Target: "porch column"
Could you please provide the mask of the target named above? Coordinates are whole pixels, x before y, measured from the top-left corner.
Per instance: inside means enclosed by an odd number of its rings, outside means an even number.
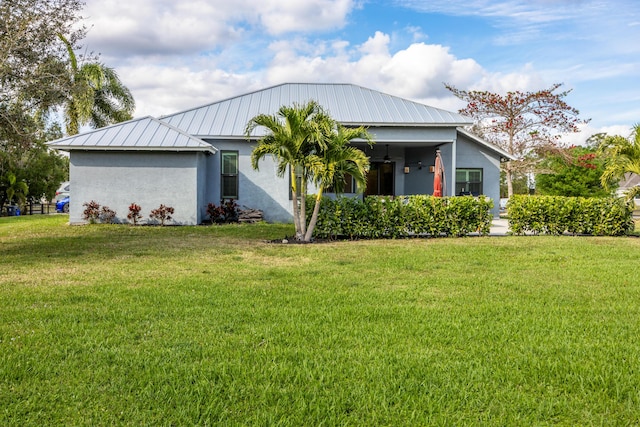
[[[457,161],[456,163],[457,155],[457,149],[456,151],[457,143],[457,132],[452,142],[451,159],[450,173],[449,179],[447,183],[447,195],[451,196],[455,196],[455,185],[456,169]]]

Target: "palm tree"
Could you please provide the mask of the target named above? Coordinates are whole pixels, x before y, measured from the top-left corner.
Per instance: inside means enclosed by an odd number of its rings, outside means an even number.
[[[64,109],[66,131],[68,135],[78,134],[80,126],[87,124],[94,128],[103,127],[107,125],[131,119],[135,106],[135,102],[131,93],[123,84],[114,70],[100,63],[89,62],[79,65],[71,43],[60,33],[58,36],[66,46],[69,56],[70,65],[69,74],[69,92]]]
[[[309,242],[316,224],[323,193],[327,188],[333,188],[333,193],[340,194],[344,192],[345,183],[348,176],[352,177],[356,184],[357,192],[362,192],[366,185],[366,176],[370,166],[369,159],[363,151],[350,145],[351,141],[355,139],[362,139],[372,145],[373,141],[371,136],[364,127],[348,128],[336,123],[333,127],[325,129],[326,147],[318,154],[310,156],[309,165],[317,190],[314,208],[310,222],[307,228],[304,240]]]
[[[619,136],[608,136],[603,139],[598,149],[599,153],[605,155],[604,167],[604,171],[601,177],[601,183],[605,188],[609,188],[611,184],[617,183],[628,173],[632,173],[640,175],[640,124],[636,124],[630,137],[626,138]],[[640,194],[640,187],[635,187],[626,193],[626,199],[630,200]]]
[[[324,142],[322,129],[327,127],[327,123],[330,119],[324,112],[318,103],[313,100],[304,105],[282,106],[275,115],[260,114],[251,119],[247,125],[245,132],[247,137],[251,138],[253,131],[258,127],[264,127],[267,131],[265,135],[258,139],[257,145],[252,152],[251,159],[253,168],[257,170],[260,162],[265,156],[270,155],[277,161],[277,176],[284,177],[288,169],[290,174],[291,190],[293,198],[293,214],[297,240],[303,240],[306,233],[306,215],[305,210],[306,187],[310,174],[309,156],[316,154],[322,150]]]
[[[28,192],[28,186],[25,182],[21,180],[17,180],[16,175],[11,172],[7,172],[3,178],[4,183],[1,183],[5,193],[7,202],[10,206],[15,198],[18,204],[18,205],[22,205],[26,201],[26,197]]]

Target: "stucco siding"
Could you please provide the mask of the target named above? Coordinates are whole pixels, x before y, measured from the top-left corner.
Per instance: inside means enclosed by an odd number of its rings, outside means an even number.
[[[481,168],[483,171],[483,193],[494,201],[494,207],[492,211],[494,216],[499,216],[500,182],[500,159],[498,155],[485,148],[480,146],[462,135],[458,138],[457,147],[457,163],[456,168],[460,169],[469,168]],[[453,181],[452,186],[456,184]]]
[[[251,153],[255,145],[247,141],[223,140],[216,140],[211,142],[221,151],[211,157],[209,165],[211,171],[209,175],[207,195],[211,202],[220,204],[220,179],[221,167],[220,152],[229,150],[239,152],[239,192],[237,202],[241,208],[259,209],[263,211],[264,219],[269,222],[289,222],[293,221],[292,210],[292,202],[289,197],[289,176],[278,177],[276,164],[271,157],[267,156],[260,161],[258,170],[254,170],[251,164]]]
[[[128,207],[132,202],[142,207],[143,223],[149,222],[149,213],[163,204],[175,208],[172,224],[196,224],[200,222],[198,205],[200,201],[198,195],[198,166],[202,153],[194,152],[181,153],[161,152],[146,152],[72,151],[70,157],[70,177],[73,187],[70,199],[70,223],[83,223],[82,213],[84,209],[83,204],[92,200],[117,212],[117,222],[127,222]]]

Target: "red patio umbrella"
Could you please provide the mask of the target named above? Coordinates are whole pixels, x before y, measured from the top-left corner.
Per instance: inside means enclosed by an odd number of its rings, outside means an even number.
[[[440,150],[436,150],[435,160],[434,175],[434,184],[433,197],[442,197],[444,192],[445,184],[444,168],[440,153]]]

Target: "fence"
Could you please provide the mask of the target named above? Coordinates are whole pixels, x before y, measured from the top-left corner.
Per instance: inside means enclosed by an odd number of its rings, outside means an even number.
[[[22,215],[56,214],[56,203],[30,203],[19,209],[19,214]],[[16,215],[17,211],[16,206],[4,206],[1,213],[0,211],[1,216],[12,216]]]

